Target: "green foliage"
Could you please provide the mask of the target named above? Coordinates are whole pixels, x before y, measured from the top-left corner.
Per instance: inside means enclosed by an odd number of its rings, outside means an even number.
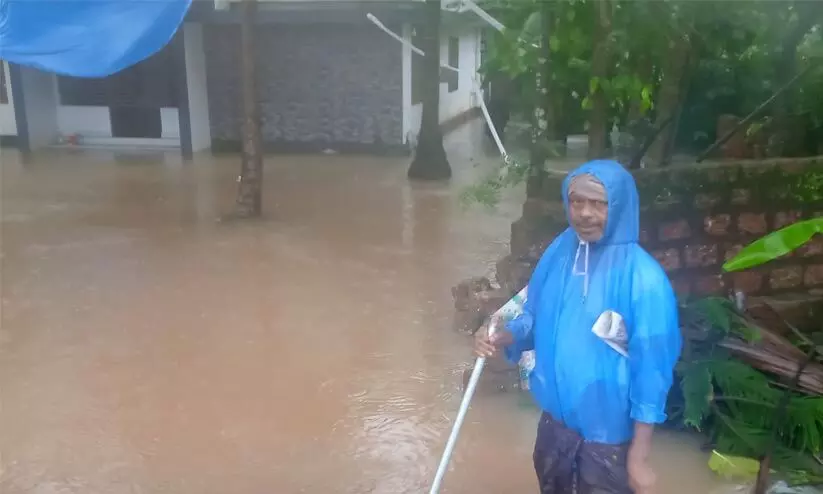
[[[681,381],[681,385],[684,396],[688,398],[685,401],[685,408],[682,420],[684,424],[695,429],[700,430],[703,423],[710,410],[710,405],[714,399],[713,395],[712,376],[709,370],[702,362],[683,364],[680,369]]]
[[[684,426],[705,432],[714,446],[717,457],[713,457],[710,467],[719,473],[740,473],[747,470],[746,461],[738,462],[736,458],[758,458],[765,453],[774,425],[775,413],[785,389],[774,384],[769,377],[740,360],[733,358],[718,343],[725,338],[746,338],[757,342],[757,329],[750,327],[728,300],[712,298],[694,301],[683,307],[681,319],[685,328],[701,327],[705,332],[700,335],[690,335],[697,347],[684,354],[676,369],[681,399],[670,400],[671,414]],[[823,479],[823,470],[810,458],[823,452],[823,398],[792,394],[787,407],[787,418],[778,428],[778,443],[773,455],[773,467],[796,480]]]
[[[468,206],[474,203],[478,203],[486,207],[491,208],[497,205],[500,199],[501,191],[507,188],[524,182],[527,177],[530,170],[529,166],[511,159],[499,169],[491,171],[484,179],[466,188],[461,192],[460,201],[464,206]]]
[[[504,33],[494,33],[488,43],[488,55],[481,71],[484,75],[505,74],[517,82],[515,110],[527,115],[537,106],[538,94],[535,84],[539,68],[540,50],[537,46],[544,37],[548,40],[551,54],[551,92],[560,137],[582,131],[591,109],[591,94],[602,89],[610,106],[609,120],[623,127],[630,118],[646,115],[653,117],[672,40],[688,36],[692,41],[692,70],[688,71],[688,94],[678,128],[679,142],[684,146],[704,147],[714,140],[717,117],[724,112],[744,116],[770,95],[784,77],[778,65],[785,36],[803,23],[813,9],[803,0],[789,0],[781,2],[708,0],[704,1],[664,0],[649,2],[615,0],[610,38],[612,53],[607,78],[591,79],[590,66],[596,22],[596,0],[560,0],[549,4],[555,22],[543,33],[539,0],[487,0],[481,3],[507,27]],[[808,76],[792,93],[789,103],[791,114],[805,116],[820,141],[823,136],[823,69]],[[799,66],[823,54],[823,29],[819,26],[801,35],[798,50]]]
[[[742,270],[761,265],[788,254],[810,241],[816,235],[823,233],[823,218],[814,218],[809,220],[798,222],[783,228],[759,239],[745,247],[733,258],[723,265],[723,269],[729,272]]]

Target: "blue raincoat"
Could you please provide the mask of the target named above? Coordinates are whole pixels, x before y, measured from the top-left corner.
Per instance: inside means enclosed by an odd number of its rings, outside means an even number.
[[[79,77],[105,77],[120,71],[149,57],[168,44],[182,22],[191,4],[191,0],[0,0],[0,59],[54,73]]]
[[[506,357],[515,363],[523,351],[535,349],[535,365],[529,379],[531,393],[541,408],[589,441],[607,444],[622,444],[632,439],[634,421],[655,424],[665,421],[665,406],[673,375],[673,369],[681,350],[676,298],[667,276],[656,260],[639,245],[639,200],[636,185],[630,173],[615,161],[594,161],[583,165],[568,176],[563,184],[563,195],[568,215],[568,190],[572,177],[589,173],[603,184],[607,192],[608,214],[603,239],[588,246],[583,245],[571,227],[559,235],[547,249],[538,263],[528,285],[528,295],[522,314],[509,322],[508,329],[514,334],[514,343],[506,349]],[[623,315],[628,335],[628,358],[620,354],[592,332],[595,321],[607,309]]]

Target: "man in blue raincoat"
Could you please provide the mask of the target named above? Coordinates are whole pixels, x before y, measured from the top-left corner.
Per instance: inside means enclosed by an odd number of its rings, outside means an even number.
[[[563,196],[570,228],[559,235],[545,251],[530,280],[523,312],[489,337],[485,327],[478,332],[475,345],[476,354],[489,357],[502,349],[509,360],[516,363],[523,351],[534,350],[536,364],[529,377],[530,391],[543,411],[538,428],[534,454],[534,464],[542,494],[651,494],[656,478],[648,463],[654,425],[665,421],[665,406],[681,344],[676,299],[668,278],[658,263],[639,244],[639,199],[633,176],[615,161],[591,161],[572,172],[563,183]],[[618,330],[612,340],[594,329],[603,322]]]

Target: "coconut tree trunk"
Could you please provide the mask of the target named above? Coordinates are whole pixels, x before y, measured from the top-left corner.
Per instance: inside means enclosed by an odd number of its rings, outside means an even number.
[[[241,165],[235,215],[242,218],[258,217],[262,214],[262,182],[263,176],[259,103],[257,98],[256,83],[254,24],[257,8],[256,0],[242,0],[241,46],[242,86],[243,117]]]
[[[449,179],[452,173],[443,144],[443,135],[439,120],[440,64],[440,42],[441,0],[426,0],[424,22],[421,27],[421,48],[425,54],[423,64],[424,75],[421,82],[422,115],[417,147],[412,162],[408,171],[408,178],[418,180],[442,180]]]
[[[676,119],[686,87],[685,81],[688,76],[689,64],[692,47],[691,38],[687,35],[675,33],[670,42],[669,54],[663,69],[663,73],[657,107],[656,118],[656,126],[664,122]],[[675,138],[675,131],[677,124],[669,125],[661,131],[649,150],[646,162],[651,166],[665,166],[670,158],[670,152],[673,148],[671,141]]]
[[[551,50],[549,41],[550,31],[554,25],[554,16],[553,5],[549,2],[541,2],[540,7],[541,31],[541,41],[535,85],[536,90],[534,110],[532,116],[532,144],[530,152],[530,166],[526,192],[542,190],[542,182],[545,177],[545,164],[547,160],[558,155],[559,150],[551,146],[556,146],[556,122],[551,79]]]
[[[613,9],[612,0],[601,0],[596,3],[596,23],[594,33],[594,46],[591,67],[591,77],[600,81],[605,80],[609,74],[609,65],[612,49],[611,33],[612,29]],[[609,105],[601,84],[597,84],[591,96],[592,106],[589,121],[589,129],[588,136],[589,142],[588,154],[589,160],[606,156],[608,128],[608,111]]]

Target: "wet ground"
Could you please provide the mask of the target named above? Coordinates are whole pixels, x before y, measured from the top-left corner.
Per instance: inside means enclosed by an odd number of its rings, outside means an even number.
[[[2,315],[0,375],[0,493],[9,494],[426,493],[459,403],[461,373],[472,360],[467,337],[451,332],[451,286],[467,277],[489,272],[495,260],[506,253],[510,222],[518,217],[522,196],[513,191],[497,211],[463,210],[456,201],[460,184],[470,182],[475,173],[465,156],[454,155],[455,185],[409,186],[405,179],[406,159],[329,156],[266,157],[265,220],[241,224],[214,221],[231,209],[239,158],[202,156],[184,165],[174,153],[124,155],[108,151],[46,152],[24,167],[15,151],[2,151]],[[445,487],[448,493],[536,493],[531,457],[537,413],[512,393],[478,396],[465,425]],[[707,493],[716,487],[695,438],[660,433],[654,457],[664,494]]]

